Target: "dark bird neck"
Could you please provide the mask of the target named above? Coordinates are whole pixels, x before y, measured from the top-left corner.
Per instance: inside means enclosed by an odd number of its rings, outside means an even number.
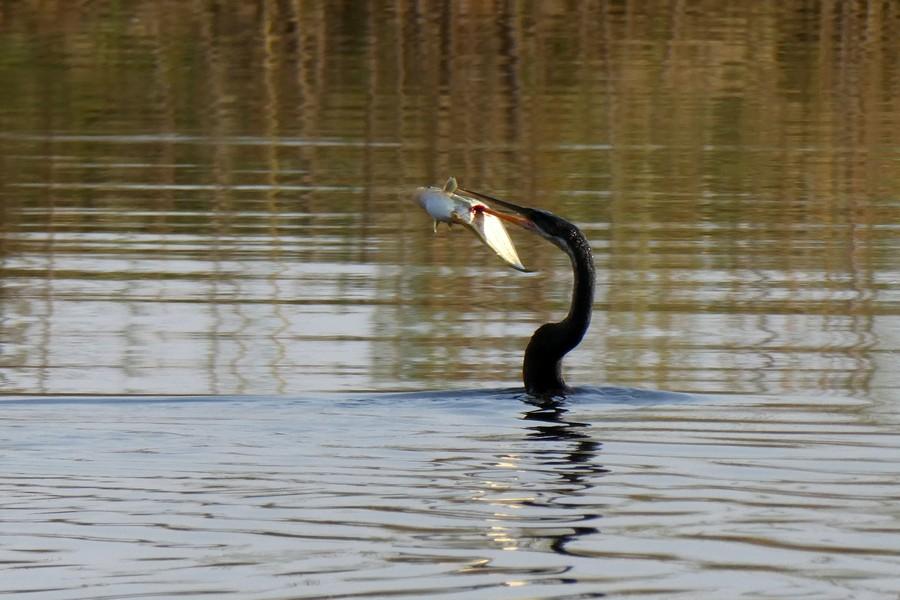
[[[580,343],[590,325],[594,292],[595,274],[592,254],[589,243],[577,226],[566,223],[571,226],[562,240],[551,240],[568,254],[572,262],[574,282],[569,312],[562,321],[543,325],[535,331],[526,349],[523,367],[523,378],[526,391],[531,395],[544,397],[563,395],[569,389],[562,378],[561,369],[563,357]]]

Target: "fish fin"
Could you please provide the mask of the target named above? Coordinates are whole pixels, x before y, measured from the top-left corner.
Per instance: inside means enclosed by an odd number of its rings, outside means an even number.
[[[458,186],[457,181],[454,176],[450,176],[444,186],[443,191],[451,194],[455,192]]]
[[[481,240],[489,247],[507,264],[518,271],[529,272],[527,268],[523,266],[517,254],[514,246],[501,220],[493,215],[483,212],[478,212],[473,223],[472,228]]]

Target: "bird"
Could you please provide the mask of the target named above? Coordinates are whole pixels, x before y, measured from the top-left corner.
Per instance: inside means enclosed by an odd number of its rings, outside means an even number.
[[[541,398],[563,397],[573,392],[562,377],[562,360],[571,351],[579,345],[588,330],[592,316],[595,282],[595,268],[590,243],[579,228],[567,220],[543,209],[520,206],[477,191],[458,188],[459,192],[512,212],[488,210],[503,220],[517,225],[544,238],[565,252],[570,259],[574,277],[574,281],[569,311],[561,321],[542,324],[532,335],[526,347],[523,362],[522,377],[526,394]]]

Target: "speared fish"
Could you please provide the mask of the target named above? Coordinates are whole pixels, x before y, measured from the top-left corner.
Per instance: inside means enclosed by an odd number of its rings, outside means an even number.
[[[499,213],[482,202],[473,198],[456,193],[458,188],[456,179],[451,176],[442,188],[431,186],[418,188],[416,196],[417,201],[433,219],[433,228],[436,233],[438,223],[445,223],[450,227],[454,224],[460,224],[469,228],[508,265],[520,271],[529,272],[522,264],[500,217],[503,213]]]

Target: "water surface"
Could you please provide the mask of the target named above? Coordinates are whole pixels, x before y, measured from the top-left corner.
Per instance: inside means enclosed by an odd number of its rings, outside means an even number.
[[[864,402],[840,398],[779,400],[748,397],[692,397],[589,388],[557,408],[529,406],[514,392],[322,398],[134,398],[26,400],[3,403],[2,453],[17,456],[0,479],[3,571],[0,591],[49,599],[149,597],[296,598],[588,598],[624,595],[642,597],[890,598],[900,594],[897,501],[900,497],[896,414],[875,423]]]
[[[531,5],[380,2],[233,2],[226,8],[193,2],[12,3],[0,1],[0,442],[4,459],[0,513],[0,593],[44,598],[201,597],[267,598],[380,597],[582,598],[599,596],[897,598],[900,537],[897,445],[900,381],[900,65],[899,11],[895,2],[785,3],[725,7],[709,2],[542,2]],[[566,257],[550,245],[513,231],[529,276],[507,269],[471,235],[458,230],[434,232],[410,192],[451,175],[468,187],[562,214],[583,228],[595,252],[598,280],[593,329],[565,364],[568,381],[585,387],[558,410],[528,405],[517,390],[523,348],[535,327],[566,312],[571,277]]]
[[[0,34],[4,57],[0,85],[15,92],[0,100],[2,303],[0,380],[7,393],[127,393],[260,394],[514,386],[524,344],[533,327],[564,312],[570,279],[566,259],[552,246],[515,234],[532,276],[512,272],[464,232],[432,234],[427,217],[409,202],[410,190],[454,176],[469,187],[555,211],[581,225],[594,247],[599,279],[594,329],[568,364],[573,382],[715,392],[788,393],[827,389],[856,396],[891,396],[897,387],[900,184],[900,79],[894,4],[810,6],[801,2],[706,11],[698,5],[541,4],[530,8],[411,6],[404,3],[238,3],[233,10],[210,10],[196,3],[144,4],[88,12],[64,5],[7,12]]]

